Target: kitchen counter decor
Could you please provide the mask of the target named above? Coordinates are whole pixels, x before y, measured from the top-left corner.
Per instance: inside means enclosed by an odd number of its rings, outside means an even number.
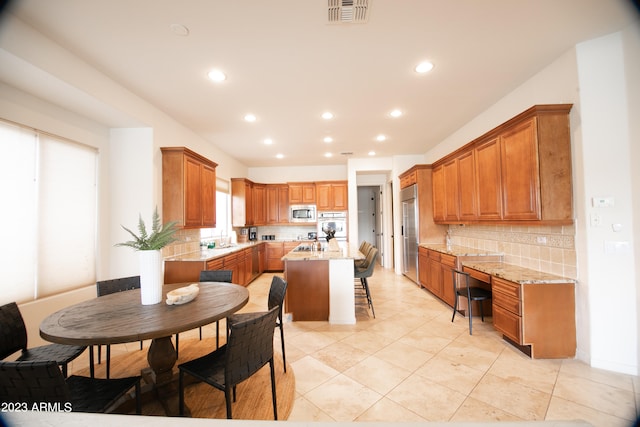
[[[184,304],[190,302],[196,298],[199,292],[199,288],[198,284],[194,283],[188,286],[184,287],[178,288],[167,293],[166,304],[169,305],[179,305]]]
[[[137,235],[129,229],[123,226],[121,227],[132,236],[133,240],[128,241],[116,244],[116,246],[128,246],[139,252],[139,258],[141,289],[141,303],[144,305],[151,305],[160,303],[163,299],[162,287],[164,283],[162,270],[164,261],[160,249],[169,244],[177,240],[174,236],[177,230],[175,226],[176,222],[169,222],[161,225],[160,219],[156,206],[152,218],[151,233],[149,234],[141,215],[139,216],[138,229],[139,234]]]

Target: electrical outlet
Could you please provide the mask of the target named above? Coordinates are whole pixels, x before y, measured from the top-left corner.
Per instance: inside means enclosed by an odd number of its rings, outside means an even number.
[[[547,238],[544,236],[538,236],[537,239],[537,243],[539,244],[546,245],[547,243]]]
[[[602,222],[602,220],[600,214],[595,213],[591,213],[590,216],[590,223],[591,227],[597,227],[601,226]]]

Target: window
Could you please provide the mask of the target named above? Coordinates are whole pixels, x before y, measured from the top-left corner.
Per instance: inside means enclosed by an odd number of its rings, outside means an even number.
[[[97,150],[77,143],[5,122],[0,121],[0,145],[3,155],[0,159],[0,191],[3,201],[3,207],[0,211],[0,221],[4,226],[3,243],[0,247],[0,270],[3,276],[0,286],[0,304],[15,301],[20,303],[88,285],[96,281],[96,174]]]

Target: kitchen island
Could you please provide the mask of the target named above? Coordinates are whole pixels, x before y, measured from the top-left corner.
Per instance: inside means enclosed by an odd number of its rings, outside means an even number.
[[[285,275],[288,285],[285,301],[285,313],[290,313],[293,321],[328,321],[333,324],[355,324],[354,269],[354,260],[360,260],[366,257],[356,249],[351,249],[346,242],[342,242],[338,250],[332,250],[328,244],[323,244],[321,250],[312,250],[312,245],[302,244],[283,256],[283,260],[285,264]]]

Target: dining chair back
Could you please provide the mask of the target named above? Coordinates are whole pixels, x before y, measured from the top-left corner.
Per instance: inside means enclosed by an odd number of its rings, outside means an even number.
[[[286,374],[286,361],[284,337],[283,312],[284,300],[288,284],[282,277],[274,276],[272,280],[268,297],[268,309],[270,310],[275,307],[279,307],[276,325],[280,330],[281,341],[284,371]]]
[[[0,362],[0,401],[7,403],[26,405],[28,409],[42,410],[42,404],[57,404],[57,406],[47,406],[45,410],[84,412],[106,412],[123,396],[134,386],[136,391],[136,413],[141,414],[140,389],[140,377],[130,377],[111,380],[74,376],[65,379],[55,361],[40,361],[34,362],[16,361],[14,362]]]
[[[206,355],[188,362],[179,365],[179,414],[184,415],[184,374],[188,374],[224,392],[226,404],[227,418],[232,419],[232,392],[235,400],[235,393],[236,385],[249,378],[268,363],[270,368],[273,410],[275,420],[277,420],[277,406],[273,349],[273,333],[278,313],[278,307],[274,307],[266,313],[246,313],[228,316],[229,338],[226,344]]]
[[[55,361],[61,368],[65,378],[67,375],[67,364],[78,357],[86,348],[86,346],[80,346],[60,344],[54,343],[31,348],[26,347],[28,339],[25,323],[18,306],[15,302],[11,302],[0,307],[0,359],[4,359],[20,350],[22,354],[16,359],[20,361]]]
[[[200,272],[200,282],[221,282],[230,283],[232,282],[233,272],[232,270],[204,270]],[[219,321],[216,321],[216,348],[219,348]],[[199,337],[202,341],[202,327],[199,327]]]
[[[101,281],[96,282],[97,297],[103,296],[119,292],[141,288],[140,276],[131,276],[129,277],[119,278]],[[106,345],[106,378],[110,378],[110,353],[111,349],[110,345]],[[94,378],[93,346],[90,346],[90,376]],[[98,344],[98,364],[101,364],[101,346]],[[140,341],[140,350],[143,350],[143,341]]]
[[[472,335],[472,307],[474,301],[478,301],[482,320],[484,323],[483,302],[492,298],[492,291],[476,286],[470,286],[470,274],[456,269],[452,269],[452,275],[454,291],[454,303],[452,321],[453,323],[458,307],[458,302],[460,297],[467,298],[468,306],[469,334]]]

